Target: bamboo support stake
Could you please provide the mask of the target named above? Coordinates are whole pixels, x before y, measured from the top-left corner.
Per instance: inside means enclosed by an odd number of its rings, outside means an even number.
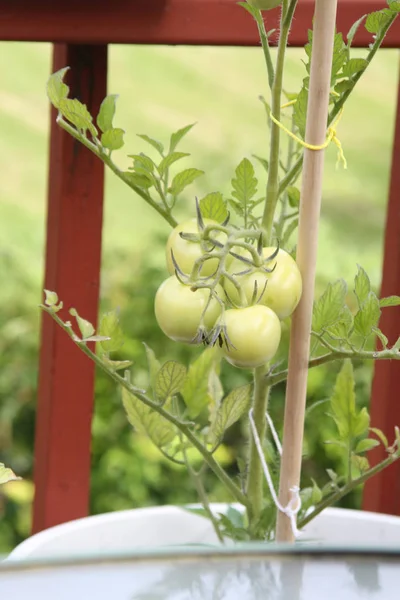
[[[284,421],[283,452],[281,465],[279,498],[281,505],[286,506],[290,499],[290,487],[299,486],[300,480],[309,354],[318,241],[318,232],[321,201],[324,159],[324,150],[313,150],[305,149],[301,192],[300,213],[297,253],[297,262],[303,279],[303,295],[292,320],[290,349]],[[326,138],[333,46],[336,18],[337,0],[316,0],[315,5],[312,54],[305,140],[312,145],[322,145]],[[276,537],[277,542],[293,542],[294,540],[289,518],[278,510]]]

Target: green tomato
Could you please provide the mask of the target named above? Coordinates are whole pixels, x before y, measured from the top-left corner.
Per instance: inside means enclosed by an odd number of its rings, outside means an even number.
[[[248,304],[250,304],[253,296],[255,282],[257,281],[257,298],[262,294],[266,283],[265,290],[261,298],[260,303],[271,308],[277,314],[280,319],[284,319],[291,315],[297,306],[302,292],[302,281],[300,272],[294,259],[284,250],[280,249],[276,257],[266,266],[271,269],[276,262],[275,270],[271,274],[261,270],[245,275],[239,275],[235,277],[243,290]],[[235,304],[240,304],[240,298],[239,293],[233,283],[226,279],[224,283],[224,287],[229,297]],[[246,264],[235,258],[229,266],[228,272],[232,274],[239,273],[246,269]],[[263,249],[264,259],[272,255],[277,248],[268,247]]]
[[[224,344],[222,351],[226,360],[235,366],[242,368],[254,368],[263,365],[273,358],[278,349],[281,336],[281,324],[276,314],[266,306],[258,305],[245,308],[227,310],[224,317],[228,341],[232,346]]]
[[[171,233],[168,239],[166,249],[166,259],[168,272],[172,275],[176,271],[172,259],[171,250],[172,250],[176,261],[182,272],[186,274],[191,274],[195,261],[201,257],[203,253],[200,243],[191,242],[183,239],[180,235],[181,232],[199,234],[197,219],[191,219],[178,224]],[[208,276],[213,274],[218,267],[219,262],[216,258],[204,261],[201,271],[201,276]],[[216,224],[216,222],[210,219],[204,219],[204,225]]]
[[[209,296],[209,289],[199,289],[193,293],[190,287],[182,284],[174,275],[163,282],[160,286],[155,297],[155,315],[159,326],[166,336],[175,341],[188,343],[192,343],[197,334],[202,314],[206,306]],[[204,317],[204,324],[207,330],[211,330],[221,313],[221,306],[215,298],[212,298]],[[223,291],[221,286],[217,286],[216,291],[221,298],[223,298]]]
[[[275,8],[280,5],[282,4],[282,0],[247,0],[247,3],[251,5],[251,6],[260,10],[269,10]]]

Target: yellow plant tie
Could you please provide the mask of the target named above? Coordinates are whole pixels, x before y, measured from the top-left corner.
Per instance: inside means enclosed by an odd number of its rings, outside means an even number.
[[[343,107],[339,112],[337,117],[330,127],[328,128],[327,137],[324,143],[320,145],[312,145],[303,140],[286,127],[277,119],[270,113],[270,119],[288,135],[298,143],[304,147],[311,150],[321,150],[327,148],[332,141],[338,148],[338,152],[337,167],[341,161],[345,170],[347,167],[347,161],[344,155],[342,145],[336,134],[336,128],[343,114]],[[281,106],[282,109],[294,105],[297,100],[293,100]]]

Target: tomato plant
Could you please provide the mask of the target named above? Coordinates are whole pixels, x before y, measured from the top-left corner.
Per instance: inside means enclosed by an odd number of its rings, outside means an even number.
[[[264,167],[263,176],[257,179],[253,162],[245,156],[233,170],[229,194],[213,191],[192,202],[192,219],[177,224],[175,211],[183,196],[187,207],[187,188],[204,172],[194,167],[179,170],[180,159],[190,156],[176,149],[192,129],[192,124],[173,132],[167,144],[147,135],[140,136],[149,146],[149,152],[131,155],[132,163],[126,172],[113,161],[113,153],[124,146],[123,130],[114,126],[116,95],[106,96],[95,119],[78,100],[68,98],[69,88],[64,82],[67,67],[52,75],[47,86],[48,96],[58,112],[58,124],[100,159],[172,228],[166,247],[167,268],[171,277],[161,284],[155,298],[155,316],[163,332],[175,341],[187,343],[204,343],[206,348],[187,365],[170,360],[162,364],[147,346],[148,371],[146,389],[135,384],[128,361],[114,359],[124,340],[117,314],[103,316],[98,332],[73,309],[74,325],[58,316],[63,307],[55,292],[48,291],[42,308],[58,323],[87,356],[112,377],[122,389],[124,408],[135,431],[147,436],[174,463],[185,464],[221,540],[223,533],[237,539],[274,539],[275,516],[292,526],[295,519],[300,527],[320,513],[322,509],[362,485],[368,478],[400,457],[400,429],[396,427],[392,444],[381,430],[371,427],[368,412],[356,406],[354,369],[351,361],[400,359],[400,339],[392,345],[380,327],[381,310],[400,305],[400,297],[377,298],[364,269],[358,265],[354,280],[355,304],[347,305],[348,285],[342,279],[329,284],[321,297],[313,301],[315,254],[322,173],[321,153],[332,139],[344,155],[335,130],[346,103],[400,12],[400,3],[388,0],[386,7],[358,19],[345,37],[334,30],[335,1],[316,0],[316,15],[304,56],[304,76],[300,90],[283,90],[285,51],[298,0],[251,0],[239,3],[256,22],[265,62],[270,97],[263,102],[269,120],[269,157],[253,156]],[[342,456],[342,472],[328,471],[325,483],[303,486],[298,469],[301,462],[306,384],[305,371],[338,359],[343,362],[329,401],[329,415],[336,428],[336,440],[329,440]],[[281,471],[291,474],[283,482],[279,501],[271,488],[265,495],[264,476],[269,463],[278,468],[271,453],[263,454],[271,427],[265,426],[269,399],[275,385],[287,381],[286,412],[284,431],[296,432],[296,449],[288,455],[292,463]],[[243,416],[250,423],[249,453],[244,465],[238,462],[239,483],[218,463],[216,451],[222,446],[226,431]],[[246,507],[245,520],[216,519],[210,511],[200,473],[210,468],[225,488],[228,496]],[[222,356],[235,367],[251,369],[253,383],[224,390],[220,377]],[[262,11],[278,6],[282,4],[276,59],[272,57]],[[292,316],[290,357],[273,363],[280,344],[282,321]],[[362,25],[374,37],[363,58],[353,56],[352,42]],[[389,457],[373,468],[369,465],[368,451],[381,443]],[[195,471],[186,450],[195,449],[202,461],[201,471]],[[308,143],[310,123],[316,122],[312,136],[327,140],[319,145]],[[297,240],[302,276],[292,254],[298,224]],[[280,142],[282,135],[289,135],[287,150]],[[301,192],[295,185],[304,168]],[[86,343],[98,342],[96,354]],[[382,349],[372,350],[377,338]],[[309,107],[313,118],[306,121]]]

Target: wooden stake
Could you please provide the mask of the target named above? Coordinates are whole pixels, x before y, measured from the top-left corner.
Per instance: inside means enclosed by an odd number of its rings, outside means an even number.
[[[283,445],[280,479],[279,499],[282,505],[286,506],[290,499],[290,487],[299,486],[300,480],[309,353],[318,241],[318,234],[321,200],[324,160],[324,150],[304,150],[304,156],[297,255],[297,262],[303,278],[303,295],[292,320],[289,362],[284,422]],[[309,94],[305,140],[311,145],[322,145],[326,138],[331,71],[337,6],[337,0],[316,0],[315,7]],[[294,542],[289,518],[278,510],[276,542]]]

